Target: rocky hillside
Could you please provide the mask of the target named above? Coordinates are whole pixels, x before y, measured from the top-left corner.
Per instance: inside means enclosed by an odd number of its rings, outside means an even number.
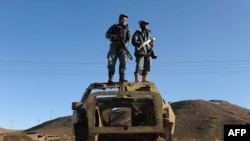
[[[195,139],[194,141],[198,140],[203,141],[210,141],[223,140],[223,125],[228,124],[250,124],[250,109],[243,108],[225,101],[217,100],[206,101],[202,100],[188,100],[176,102],[171,104],[176,116],[176,127],[174,135],[174,138],[185,140],[185,141]]]
[[[27,132],[34,132],[34,131],[42,133],[57,135],[73,135],[71,120],[71,117],[69,116],[64,116],[66,117],[62,117],[49,121],[48,121],[44,123],[39,125],[26,130],[24,131]]]
[[[175,132],[173,137],[174,141],[223,141],[223,125],[228,124],[250,124],[250,110],[230,103],[225,101],[219,100],[212,100],[208,101],[202,100],[187,100],[172,103],[171,104],[176,116],[176,121]],[[73,134],[72,125],[70,121],[70,116],[64,116],[66,117],[61,117],[44,123],[26,130],[23,132],[38,132],[50,135],[56,135],[69,141],[74,139]]]

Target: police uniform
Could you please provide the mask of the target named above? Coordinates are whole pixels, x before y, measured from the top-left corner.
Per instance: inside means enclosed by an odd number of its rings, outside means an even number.
[[[126,53],[122,47],[121,40],[114,39],[113,36],[115,35],[119,35],[125,43],[127,48],[129,44],[131,39],[131,33],[129,28],[128,25],[124,25],[119,23],[111,26],[106,32],[106,38],[110,40],[110,46],[109,50],[107,54],[108,64],[108,75],[109,79],[108,82],[111,83],[113,82],[113,77],[115,73],[115,66],[118,58],[120,63],[119,68],[119,80],[120,82],[124,82],[128,81],[125,79],[125,73],[127,66],[128,57]],[[122,14],[119,16],[119,20],[124,17],[127,18],[128,18],[128,16],[124,14]]]
[[[150,23],[146,21],[139,21],[139,24],[141,28],[140,30],[136,30],[132,37],[132,44],[135,48],[134,54],[136,58],[136,65],[134,75],[135,73],[135,82],[136,82],[140,81],[138,80],[139,75],[142,75],[142,82],[147,82],[147,77],[149,72],[150,72],[151,64],[152,60],[151,62],[152,57],[155,59],[156,57],[153,53],[153,57],[152,55],[153,51],[153,44],[149,44],[144,47],[140,48],[140,47],[143,43],[151,38],[150,33],[151,31],[147,29],[143,30],[142,29],[142,25],[144,24],[148,25]]]

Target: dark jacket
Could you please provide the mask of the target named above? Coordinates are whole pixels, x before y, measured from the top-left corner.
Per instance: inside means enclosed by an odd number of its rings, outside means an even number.
[[[134,56],[135,54],[135,56],[142,55],[149,55],[147,54],[151,52],[149,51],[153,48],[152,47],[151,45],[147,45],[144,47],[139,49],[140,45],[144,42],[150,39],[150,30],[144,31],[140,30],[136,30],[132,37],[132,44],[135,48]]]
[[[112,38],[113,35],[117,35],[121,37],[126,44],[129,45],[131,38],[131,33],[129,28],[128,25],[125,25],[116,24],[112,25],[107,31],[106,34],[106,38],[110,40],[110,41],[117,42],[119,42],[114,40]]]

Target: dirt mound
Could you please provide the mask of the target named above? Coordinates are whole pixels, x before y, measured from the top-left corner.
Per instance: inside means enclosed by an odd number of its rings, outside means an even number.
[[[185,101],[181,101],[173,103],[171,105],[173,109],[176,116],[176,125],[175,132],[173,137],[179,140],[192,140],[198,141],[223,140],[223,129],[225,124],[250,124],[250,110],[242,107],[237,106],[225,101],[219,100],[212,100],[208,101],[200,100],[187,100]]]
[[[49,121],[45,122],[37,126],[30,128],[26,130],[24,130],[25,133],[32,132],[42,133],[46,135],[53,135],[60,136],[62,138],[69,138],[73,136],[73,126],[71,122],[71,116],[64,116],[66,117],[62,117]]]

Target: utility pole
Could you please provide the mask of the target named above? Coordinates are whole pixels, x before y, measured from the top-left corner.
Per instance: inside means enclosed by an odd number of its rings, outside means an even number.
[[[52,119],[52,115],[53,111],[50,111],[50,121]]]
[[[13,129],[13,124],[14,120],[11,120],[11,129]]]

